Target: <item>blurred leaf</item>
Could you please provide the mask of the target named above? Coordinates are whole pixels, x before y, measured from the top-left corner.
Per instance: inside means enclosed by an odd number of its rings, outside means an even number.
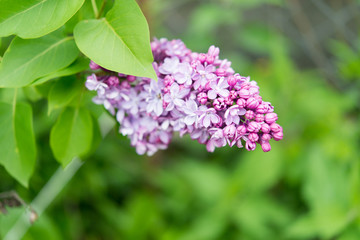
[[[14,39],[5,53],[3,60],[0,66],[0,87],[20,87],[28,85],[34,80],[38,78],[63,68],[69,65],[76,59],[78,52],[74,41],[72,37],[65,37],[60,36],[56,33],[52,33],[52,34],[36,39],[25,40],[17,37]]]
[[[92,60],[103,67],[113,71],[131,75],[147,77],[157,79],[157,77],[152,65],[153,57],[151,51],[149,39],[149,31],[147,22],[140,9],[134,0],[116,0],[112,9],[106,15],[106,17],[99,20],[85,20],[78,23],[74,30],[74,35],[76,43],[81,51]]]
[[[19,218],[23,213],[24,213],[25,209],[24,207],[17,207],[15,208],[7,208],[8,213],[6,214],[0,213],[0,238],[3,239],[8,232]]]
[[[57,227],[51,220],[47,215],[42,215],[39,219],[35,221],[33,225],[31,226],[26,234],[22,239],[25,240],[50,240],[48,239],[55,240],[59,240],[63,239],[59,230]]]
[[[79,80],[75,77],[72,76],[68,77],[62,78],[55,82],[52,87],[49,93],[48,100],[48,113],[50,113],[55,109],[61,108],[67,106],[75,97],[75,96],[79,95],[83,86],[83,81]]]
[[[60,115],[57,121],[51,130],[50,137],[50,145],[52,150],[55,157],[64,167],[75,157],[80,157],[88,153],[90,149],[92,141],[93,134],[92,129],[92,121],[90,113],[87,109],[81,108],[77,108],[67,107]]]
[[[32,109],[30,105],[26,103],[18,103],[15,105],[0,102],[0,130],[0,149],[1,155],[0,162],[10,174],[12,176],[24,186],[28,187],[28,181],[32,174],[35,166],[36,150],[32,116]]]
[[[84,2],[84,0],[74,0],[70,1],[54,0],[18,0],[15,2],[12,0],[0,0],[0,23],[0,36],[7,36],[12,34],[16,34],[22,38],[37,38],[47,34],[59,28],[77,12]]]

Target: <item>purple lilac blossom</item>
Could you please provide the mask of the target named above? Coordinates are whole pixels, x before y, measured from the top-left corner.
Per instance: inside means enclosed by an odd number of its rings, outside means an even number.
[[[180,137],[188,133],[192,139],[204,144],[209,152],[213,152],[217,148],[227,146],[235,146],[252,151],[259,144],[264,152],[271,151],[269,140],[273,139],[279,142],[283,137],[283,129],[277,122],[278,116],[270,102],[265,102],[259,94],[259,88],[256,83],[247,76],[242,76],[232,70],[230,61],[219,59],[219,48],[211,46],[207,53],[198,53],[190,51],[181,40],[169,40],[162,38],[151,43],[151,47],[155,60],[153,65],[159,80],[139,77],[112,72],[91,61],[90,68],[97,71],[88,77],[85,86],[97,94],[93,99],[94,103],[102,105],[113,115],[120,124],[119,132],[129,138],[137,153],[152,155],[159,150],[166,149],[170,143],[174,132],[179,132]]]

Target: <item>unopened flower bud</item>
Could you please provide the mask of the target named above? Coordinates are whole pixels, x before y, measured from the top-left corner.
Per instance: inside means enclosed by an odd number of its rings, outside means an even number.
[[[227,78],[227,82],[231,88],[232,87],[235,86],[237,82],[237,80],[235,76],[232,75]]]
[[[242,98],[239,98],[237,101],[237,105],[239,105],[239,107],[244,108],[246,105],[246,100]]]
[[[274,139],[274,140],[278,141],[282,139],[283,139],[283,132],[281,131],[277,132],[272,133],[272,135]]]
[[[215,74],[218,76],[225,76],[226,75],[226,71],[224,69],[220,68],[218,68],[217,70],[216,68]]]
[[[255,121],[258,122],[263,122],[264,120],[264,115],[262,114],[256,114],[255,117]]]
[[[237,127],[237,132],[239,135],[240,136],[241,136],[247,133],[247,129],[246,129],[245,125],[241,125]]]
[[[275,122],[276,122],[276,121],[278,118],[276,113],[267,113],[265,116],[265,122],[269,124],[271,124]]]
[[[244,89],[241,89],[238,93],[239,97],[241,98],[245,98],[245,99],[249,98],[250,94],[248,90]]]
[[[128,74],[127,79],[129,82],[134,82],[136,80],[136,76],[129,75]]]
[[[268,124],[264,123],[262,124],[261,125],[261,131],[264,133],[269,133],[271,129],[271,128]]]
[[[256,112],[262,114],[264,114],[268,112],[268,109],[266,105],[265,104],[261,104],[256,108]]]
[[[269,152],[271,150],[271,146],[269,142],[267,141],[263,141],[261,144],[262,150],[265,152]]]
[[[252,110],[248,110],[247,112],[246,110],[245,117],[246,118],[250,120],[253,119],[255,115],[253,111]]]
[[[255,109],[257,108],[259,104],[258,100],[254,99],[256,98],[251,97],[249,99],[248,97],[246,104],[247,108],[251,109]]]
[[[274,132],[278,132],[282,131],[282,127],[280,125],[276,123],[271,123],[273,124],[270,124],[271,131]]]
[[[251,133],[248,135],[248,139],[253,142],[257,142],[259,138],[258,134],[256,133]]]
[[[245,146],[248,151],[252,151],[255,150],[256,146],[256,143],[249,140],[247,141],[246,142],[246,146]]]
[[[269,134],[267,133],[265,133],[261,135],[261,140],[264,141],[268,141],[273,137]]]
[[[102,68],[100,66],[91,60],[89,65],[92,70],[96,70]]]
[[[261,126],[260,125],[259,123],[255,122],[250,122],[247,127],[247,131],[252,132],[257,132],[259,131]]]

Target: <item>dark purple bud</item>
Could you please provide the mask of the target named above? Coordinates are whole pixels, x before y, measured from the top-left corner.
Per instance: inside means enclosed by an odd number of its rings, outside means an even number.
[[[100,66],[91,60],[89,65],[92,70],[96,70],[102,68]]]
[[[136,79],[136,77],[131,75],[129,75],[128,74],[127,79],[129,82],[134,82]]]
[[[268,109],[266,105],[265,104],[261,104],[256,108],[256,112],[262,114],[264,114],[268,112]]]

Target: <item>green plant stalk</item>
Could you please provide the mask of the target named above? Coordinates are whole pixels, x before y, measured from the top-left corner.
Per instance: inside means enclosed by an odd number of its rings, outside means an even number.
[[[53,201],[63,189],[84,163],[79,157],[75,157],[65,169],[60,166],[39,193],[33,200],[30,205],[37,215],[36,217],[40,217],[41,215],[46,209]],[[21,216],[17,220],[7,233],[3,239],[6,240],[22,239],[23,237],[31,226],[32,216],[33,212],[31,211],[25,210]],[[114,121],[110,121],[109,116],[104,112],[99,118],[101,133],[102,136],[105,137],[115,124]]]

